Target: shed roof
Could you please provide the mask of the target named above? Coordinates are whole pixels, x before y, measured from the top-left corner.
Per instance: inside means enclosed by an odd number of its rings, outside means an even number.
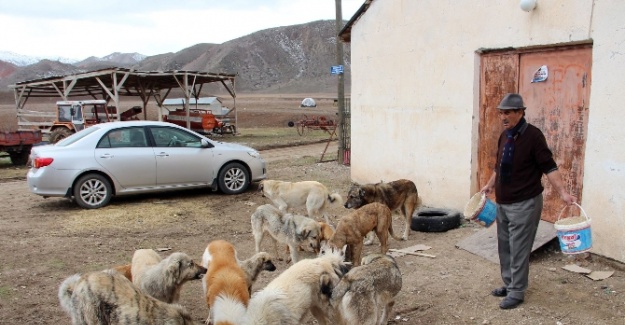
[[[359,18],[366,12],[370,5],[374,0],[365,0],[364,2],[354,15],[351,18],[339,33],[338,38],[344,42],[349,43],[351,42],[351,31],[352,27]]]
[[[115,67],[62,76],[56,76],[19,82],[9,86],[30,97],[69,97],[92,96],[101,97],[106,96],[105,87],[119,87],[119,96],[140,96],[147,88],[155,92],[179,87],[184,88],[186,80],[188,86],[201,85],[206,83],[234,81],[236,75],[230,74],[178,70],[168,71],[138,71],[131,69]]]

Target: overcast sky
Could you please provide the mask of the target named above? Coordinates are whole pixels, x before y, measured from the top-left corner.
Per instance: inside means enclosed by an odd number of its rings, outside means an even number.
[[[0,0],[0,51],[8,51],[29,56],[83,59],[92,56],[100,57],[116,52],[130,53],[135,52],[147,55],[175,52],[198,43],[221,43],[268,28],[299,24],[324,19],[336,19],[335,0]],[[342,16],[344,20],[349,20],[365,0],[342,0]]]

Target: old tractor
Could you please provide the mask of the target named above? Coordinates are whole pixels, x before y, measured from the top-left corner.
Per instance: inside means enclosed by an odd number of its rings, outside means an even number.
[[[55,143],[68,136],[76,132],[93,125],[117,120],[117,109],[113,106],[107,106],[107,101],[103,100],[84,100],[82,101],[59,101],[56,103],[57,107],[57,116],[50,129],[49,142]],[[120,114],[121,121],[136,119],[136,115],[142,112],[142,107],[135,106]]]

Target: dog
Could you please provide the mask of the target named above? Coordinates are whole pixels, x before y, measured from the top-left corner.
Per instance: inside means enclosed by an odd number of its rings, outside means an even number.
[[[405,227],[402,240],[407,240],[409,235],[411,220],[415,210],[422,204],[416,186],[412,181],[405,179],[385,183],[369,184],[360,185],[354,182],[349,190],[346,202],[344,207],[350,209],[356,209],[370,203],[377,202],[384,204],[389,207],[392,211],[400,211],[405,221]],[[371,236],[368,240],[367,244],[371,244],[373,237]]]
[[[253,293],[252,292],[252,287],[257,278],[261,271],[265,270],[271,272],[276,270],[275,264],[273,264],[271,255],[265,252],[260,252],[247,259],[242,261],[238,261],[239,265],[246,275],[246,280],[249,294]]]
[[[60,286],[58,294],[61,307],[71,316],[73,325],[103,324],[120,325],[143,324],[175,324],[184,325],[195,324],[191,316],[184,307],[176,304],[168,304],[143,293],[124,276],[111,268],[110,270],[90,272],[82,275],[78,274],[73,275],[64,280]]]
[[[247,276],[243,270],[239,265],[236,249],[231,243],[224,240],[214,240],[208,244],[204,252],[201,265],[206,266],[207,270],[206,276],[202,280],[206,301],[209,311],[209,315],[206,322],[208,324],[238,324],[245,315],[250,296]]]
[[[337,310],[341,320],[339,323],[347,325],[352,324],[375,325],[387,324],[389,315],[394,304],[394,298],[402,288],[402,275],[393,257],[382,254],[369,254],[362,259],[362,265],[351,269],[340,281],[333,291],[331,298],[331,305]]]
[[[318,221],[320,228],[321,232],[320,233],[319,240],[320,246],[325,244],[331,238],[334,233],[334,228],[330,225],[322,221]],[[287,254],[290,254],[290,250],[288,246],[287,245],[286,250]],[[314,251],[316,255],[319,255],[320,251],[317,249]],[[297,249],[301,249],[301,246],[300,248]]]
[[[315,258],[302,260],[294,264],[269,283],[265,288],[253,294],[248,307],[245,324],[270,325],[276,324],[287,325],[301,324],[309,311],[313,314],[319,324],[327,324],[337,317],[330,304],[330,299],[333,288],[350,268],[349,263],[344,262],[338,255],[331,254]]]
[[[113,268],[113,270],[114,270],[120,273],[125,276],[125,277],[131,281],[132,281],[132,271],[131,273],[132,264],[127,264],[125,265],[120,265]]]
[[[174,303],[178,302],[182,287],[187,281],[199,279],[206,273],[206,269],[193,261],[187,254],[179,252],[173,253],[163,260],[158,253],[151,249],[140,249],[135,251],[132,259],[131,270],[132,283],[144,292],[159,300],[169,303]]]
[[[256,253],[260,253],[260,245],[266,232],[270,235],[274,242],[275,256],[280,259],[277,246],[277,242],[285,243],[289,248],[290,254],[290,260],[294,263],[299,261],[298,247],[301,245],[307,250],[313,252],[317,252],[319,248],[319,239],[321,232],[319,223],[312,219],[302,216],[287,213],[283,215],[281,211],[275,207],[269,204],[265,204],[258,207],[252,215],[251,220],[252,232],[254,237]]]
[[[316,181],[289,182],[276,180],[262,180],[259,185],[259,190],[275,204],[284,215],[290,209],[305,207],[309,217],[319,221],[322,215],[326,223],[330,224],[329,217],[324,213],[329,204],[342,205],[343,200],[340,194],[336,193],[330,194],[327,188],[322,184]]]
[[[364,205],[353,212],[341,218],[333,235],[329,242],[333,245],[340,248],[347,244],[347,249],[346,253],[347,259],[352,261],[356,267],[360,264],[360,258],[363,246],[363,239],[369,232],[374,231],[380,242],[381,246],[381,253],[384,254],[388,251],[388,237],[389,233],[395,240],[402,240],[394,234],[392,223],[392,214],[389,208],[381,203],[375,202]]]

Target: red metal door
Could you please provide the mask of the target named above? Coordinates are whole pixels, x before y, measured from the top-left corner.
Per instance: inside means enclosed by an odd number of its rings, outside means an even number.
[[[527,121],[543,130],[558,165],[566,188],[581,201],[584,154],[587,130],[592,50],[590,44],[574,47],[543,49],[531,51],[513,51],[485,54],[481,59],[480,109],[477,182],[480,189],[487,181],[493,171],[498,137],[503,129],[498,119],[496,107],[503,96],[509,92],[517,92],[521,94],[527,107],[526,116]],[[545,193],[543,219],[552,222],[556,220],[564,205],[544,176]],[[544,65],[548,70],[548,78],[540,82],[531,82],[536,71]]]
[[[523,96],[526,107],[526,118],[528,122],[538,127],[542,130],[553,153],[567,190],[581,201],[584,164],[584,156],[587,131],[591,75],[591,67],[592,49],[589,45],[585,47],[533,53],[524,53],[520,55],[520,72],[519,93]],[[543,219],[552,222],[556,221],[560,212],[566,206],[544,176],[543,183],[545,187],[544,198]],[[548,78],[542,82],[531,82],[534,74],[542,66],[546,66],[548,70]]]

